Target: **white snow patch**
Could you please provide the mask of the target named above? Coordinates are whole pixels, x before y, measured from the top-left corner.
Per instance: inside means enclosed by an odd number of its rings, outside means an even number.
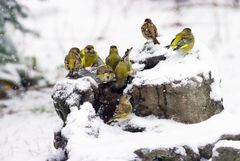
[[[240,121],[239,117],[233,115],[225,112],[212,117],[208,120],[197,124],[188,125],[182,123],[178,123],[172,120],[159,119],[155,117],[151,116],[143,118],[135,116],[136,115],[132,114],[128,123],[133,126],[145,128],[146,131],[134,133],[123,131],[121,127],[117,126],[111,126],[106,124],[96,116],[93,108],[91,104],[86,101],[79,109],[76,107],[71,108],[71,112],[68,117],[66,126],[62,130],[64,136],[68,138],[68,142],[67,149],[69,153],[69,160],[74,161],[78,160],[89,161],[93,160],[97,161],[112,160],[110,161],[129,160],[134,159],[135,156],[134,151],[141,148],[147,148],[151,150],[153,149],[164,148],[178,147],[177,153],[185,155],[184,149],[181,147],[184,145],[191,147],[195,153],[198,153],[198,147],[217,140],[223,133],[240,133],[240,128],[235,127],[234,123]]]
[[[225,140],[224,140],[217,142],[215,145],[214,150],[218,149],[216,148],[225,147],[231,147],[236,149],[240,149],[240,141]]]
[[[175,153],[179,154],[183,156],[184,156],[188,155],[186,154],[186,150],[182,147],[178,147],[176,151],[175,149]]]
[[[68,97],[66,101],[69,105],[73,105],[76,101],[74,100],[79,99],[79,96],[75,94],[76,95],[72,94],[74,90],[85,91],[92,87],[90,86],[93,85],[96,87],[98,86],[96,82],[93,78],[89,77],[82,77],[84,78],[74,79],[69,79],[65,78],[58,81],[54,87],[53,94],[54,92],[54,97],[64,97]],[[72,95],[69,98],[68,96]],[[65,92],[62,92],[63,91]]]

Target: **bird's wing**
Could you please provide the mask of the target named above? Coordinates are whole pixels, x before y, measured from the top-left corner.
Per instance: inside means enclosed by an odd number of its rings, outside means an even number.
[[[158,37],[158,34],[156,26],[153,24],[152,23],[151,32],[152,37],[155,37],[153,38]]]

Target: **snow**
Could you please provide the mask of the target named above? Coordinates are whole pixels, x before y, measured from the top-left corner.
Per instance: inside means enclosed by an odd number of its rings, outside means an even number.
[[[8,27],[8,35],[13,35],[20,56],[36,56],[41,70],[48,78],[52,82],[64,77],[67,73],[62,66],[64,57],[70,48],[74,46],[82,48],[87,44],[93,44],[103,59],[107,56],[110,44],[117,44],[121,56],[127,48],[133,47],[132,54],[137,53],[145,41],[140,32],[140,26],[146,17],[151,18],[158,28],[160,36],[158,39],[162,46],[168,45],[174,36],[185,27],[190,27],[197,39],[205,44],[211,51],[217,64],[222,81],[222,94],[224,101],[225,110],[221,113],[201,123],[192,125],[188,125],[177,123],[171,120],[158,120],[154,118],[144,118],[133,117],[132,123],[147,127],[147,134],[145,138],[135,136],[141,134],[130,135],[118,128],[104,125],[100,122],[100,128],[106,132],[102,139],[95,144],[88,142],[80,149],[75,150],[86,160],[97,157],[98,160],[111,160],[113,156],[115,160],[126,160],[133,157],[132,150],[139,147],[139,144],[146,145],[150,143],[154,147],[188,144],[194,147],[207,143],[216,141],[221,134],[239,134],[240,103],[239,98],[240,81],[239,68],[240,57],[237,47],[240,43],[239,21],[240,17],[240,10],[229,7],[225,8],[219,6],[213,7],[209,5],[196,6],[191,8],[184,7],[179,14],[173,8],[173,1],[157,1],[137,0],[139,1],[128,0],[124,1],[120,0],[90,0],[86,1],[72,0],[67,1],[63,0],[33,1],[25,1],[17,0],[27,7],[31,15],[28,19],[23,20],[24,25],[39,32],[40,37],[22,34]],[[12,100],[0,101],[10,107],[0,110],[0,150],[0,161],[28,160],[41,161],[54,155],[59,156],[59,154],[54,152],[52,144],[53,136],[53,131],[61,127],[60,120],[53,109],[51,97],[52,89],[48,91],[32,91],[22,94],[25,96],[15,97]],[[177,27],[171,26],[176,20],[180,21],[184,25]],[[218,94],[212,93],[212,97],[218,98]],[[11,113],[12,110],[21,112]],[[113,138],[119,137],[118,142]],[[100,129],[99,139],[102,135]],[[158,138],[155,144],[154,138]],[[49,109],[54,113],[49,113]],[[138,139],[142,139],[140,144]],[[107,157],[107,153],[112,155]],[[198,0],[200,4],[202,1]]]
[[[86,101],[79,109],[76,107],[72,107],[70,115],[67,119],[67,123],[62,131],[64,136],[66,136],[69,140],[66,150],[69,152],[69,160],[71,161],[80,160],[89,161],[93,160],[98,161],[110,160],[114,161],[123,160],[132,160],[136,157],[133,152],[138,149],[143,148],[149,148],[149,149],[178,147],[177,151],[179,154],[186,155],[186,153],[182,146],[187,145],[191,147],[198,154],[198,147],[210,143],[216,142],[223,133],[237,133],[240,131],[240,127],[236,127],[235,123],[240,121],[240,118],[229,113],[225,112],[214,116],[208,120],[194,125],[188,125],[170,120],[159,119],[152,116],[144,118],[136,116],[132,114],[128,123],[132,126],[146,128],[143,132],[132,133],[121,130],[124,124],[120,124],[120,126],[112,126],[105,124],[102,120],[95,116],[94,110],[91,104]]]
[[[203,81],[202,74],[205,79],[212,79],[215,81],[211,85],[211,91],[210,95],[213,100],[219,101],[222,99],[220,85],[221,81],[219,76],[214,58],[211,52],[201,43],[197,41],[195,44],[193,51],[189,54],[185,54],[178,51],[173,51],[170,49],[168,50],[162,46],[157,45],[153,45],[153,43],[149,42],[145,44],[143,48],[148,48],[145,50],[140,50],[140,52],[135,54],[133,60],[138,62],[143,61],[147,58],[162,55],[167,56],[167,60],[161,61],[153,68],[137,72],[131,86],[134,85],[159,85],[164,84],[171,83],[175,86],[182,86],[193,85],[199,85]],[[180,84],[174,84],[173,81],[180,81]],[[192,77],[198,82],[191,81]]]
[[[60,80],[55,84],[53,92],[54,93],[53,97],[60,98],[65,98],[68,97],[67,99],[66,102],[70,105],[74,104],[76,102],[75,100],[79,99],[79,96],[75,94],[72,94],[75,90],[81,91],[85,91],[88,90],[93,84],[96,88],[98,86],[96,82],[93,78],[89,77],[82,77],[84,78],[75,79],[71,79],[65,78]],[[72,95],[69,98],[68,96]]]
[[[50,99],[51,90],[49,89],[38,91],[29,91],[13,98],[9,100],[1,100],[0,105],[4,104],[8,107],[3,109],[0,108],[0,121],[1,119],[0,128],[0,137],[1,135],[0,144],[0,150],[1,148],[0,157],[0,161],[14,161],[18,160],[39,161],[45,160],[55,152],[53,145],[53,136],[54,128],[58,125],[62,125],[62,124],[55,112],[53,107],[51,97]]]
[[[224,147],[231,147],[236,149],[240,149],[240,141],[235,141],[227,140],[223,140],[218,142],[215,144],[214,150],[215,149],[216,151],[217,148]]]

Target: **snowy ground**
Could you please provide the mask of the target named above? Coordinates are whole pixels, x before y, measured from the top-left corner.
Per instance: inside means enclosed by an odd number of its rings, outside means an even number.
[[[27,6],[31,15],[24,23],[27,27],[39,31],[42,37],[38,38],[28,35],[23,35],[9,28],[9,33],[14,34],[14,41],[17,46],[19,51],[22,56],[29,56],[34,55],[38,58],[41,69],[53,83],[60,77],[64,75],[63,71],[56,68],[62,65],[64,56],[71,46],[77,46],[81,48],[88,44],[94,44],[96,49],[104,59],[108,53],[110,44],[116,44],[119,48],[121,55],[129,47],[134,47],[133,53],[145,42],[140,32],[140,27],[146,17],[150,17],[159,29],[160,36],[159,41],[161,42],[161,36],[171,41],[175,34],[181,30],[186,26],[192,28],[193,34],[202,42],[208,46],[213,53],[216,59],[222,79],[222,90],[224,101],[225,110],[222,114],[215,116],[208,121],[194,125],[180,125],[170,121],[162,120],[161,123],[164,133],[174,133],[178,130],[183,132],[176,139],[181,140],[181,135],[186,135],[185,131],[194,131],[197,129],[207,130],[193,133],[190,137],[193,142],[197,133],[204,142],[204,136],[214,132],[213,141],[219,135],[224,132],[235,133],[239,133],[240,104],[239,100],[240,78],[239,72],[240,56],[236,47],[240,44],[240,32],[239,27],[240,11],[239,9],[205,6],[201,6],[190,8],[185,8],[177,15],[172,9],[172,2],[170,1],[163,3],[162,1],[132,0],[90,0],[86,1],[72,0],[67,1],[63,0],[33,1],[19,1]],[[9,105],[8,109],[3,109],[0,113],[0,160],[4,161],[15,160],[44,160],[53,150],[52,142],[53,138],[53,130],[59,124],[59,120],[53,109],[51,98],[51,89],[44,91],[32,91],[28,92],[22,97],[16,97],[11,100],[0,102]],[[178,20],[185,26],[177,27],[170,26]],[[165,45],[169,41],[161,43]]]

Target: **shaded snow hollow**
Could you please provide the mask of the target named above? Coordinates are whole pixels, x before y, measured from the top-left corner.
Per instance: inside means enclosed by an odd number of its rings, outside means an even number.
[[[166,60],[159,62],[154,68],[148,69],[142,71],[138,71],[132,83],[125,91],[131,88],[132,85],[160,85],[166,83],[171,83],[176,86],[183,85],[183,86],[191,83],[190,79],[193,78],[197,81],[201,83],[204,79],[200,76],[203,75],[205,79],[213,79],[214,81],[211,86],[212,91],[210,95],[212,99],[219,102],[222,98],[220,91],[221,82],[213,55],[204,45],[199,42],[196,42],[191,54],[186,55],[178,51],[174,51],[171,49],[167,49],[163,47],[158,45],[154,45],[150,42],[147,42],[143,49],[139,50],[139,52],[134,55],[132,59],[136,62],[142,61],[146,59],[146,58],[163,55],[166,57]],[[142,65],[135,64],[134,66],[138,68],[142,68]],[[177,84],[172,83],[176,81],[181,82]],[[195,85],[193,80],[191,85]]]

